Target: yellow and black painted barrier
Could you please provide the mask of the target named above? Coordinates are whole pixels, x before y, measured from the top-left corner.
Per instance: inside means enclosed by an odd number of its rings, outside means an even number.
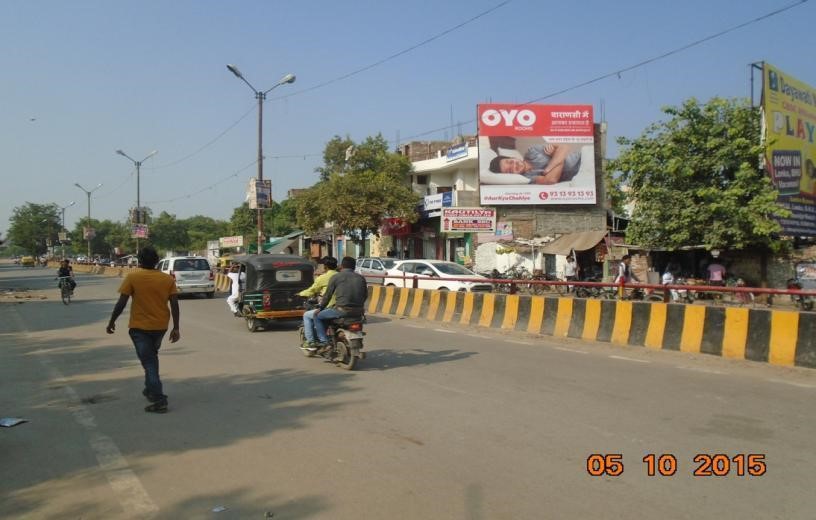
[[[657,349],[709,354],[729,358],[766,362],[777,365],[816,368],[816,313],[779,310],[571,298],[481,293],[450,292],[370,285],[367,312],[392,315],[562,337]]]

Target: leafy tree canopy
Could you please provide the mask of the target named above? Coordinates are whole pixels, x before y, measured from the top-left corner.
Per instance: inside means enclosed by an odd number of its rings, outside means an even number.
[[[376,233],[384,217],[397,217],[412,222],[416,220],[416,207],[419,202],[419,196],[414,194],[407,182],[411,167],[410,161],[405,157],[388,151],[387,141],[380,135],[367,139],[358,145],[347,139],[341,140],[338,136],[328,143],[324,152],[325,165],[320,170],[323,180],[295,198],[297,221],[301,228],[312,233],[322,228],[328,222],[332,222],[337,230],[359,239],[369,233]],[[346,151],[353,145],[352,151],[346,161]],[[342,162],[339,153],[342,149]]]
[[[678,107],[664,108],[670,120],[652,124],[636,139],[618,138],[623,150],[617,159],[610,162],[610,170],[621,173],[611,181],[624,188],[628,201],[633,204],[632,220],[627,230],[627,241],[648,247],[675,249],[682,246],[703,245],[711,249],[739,249],[754,245],[774,246],[780,227],[775,218],[789,214],[777,204],[777,192],[760,168],[760,158],[763,154],[760,131],[760,113],[743,101],[714,98],[704,105],[691,98]]]
[[[49,240],[54,243],[61,228],[59,208],[56,204],[38,204],[30,202],[13,209],[8,232],[8,237],[11,242],[20,247],[29,254],[40,255],[47,251],[47,244]]]

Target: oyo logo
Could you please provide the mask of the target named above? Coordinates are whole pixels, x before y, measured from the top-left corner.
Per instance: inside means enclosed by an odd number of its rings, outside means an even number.
[[[549,196],[548,192],[541,191],[538,196],[542,200],[548,200]]]
[[[494,127],[504,123],[505,126],[512,127],[517,124],[521,126],[530,127],[534,125],[536,121],[536,115],[532,110],[526,109],[520,110],[514,109],[510,110],[504,109],[488,109],[483,112],[481,116],[482,123],[487,126]]]

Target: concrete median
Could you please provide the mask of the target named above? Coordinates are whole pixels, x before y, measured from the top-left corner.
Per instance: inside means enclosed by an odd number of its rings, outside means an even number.
[[[545,335],[666,350],[709,354],[729,358],[765,362],[777,365],[816,368],[816,313],[781,310],[587,299],[482,293],[444,292],[373,285],[369,287],[368,312]]]

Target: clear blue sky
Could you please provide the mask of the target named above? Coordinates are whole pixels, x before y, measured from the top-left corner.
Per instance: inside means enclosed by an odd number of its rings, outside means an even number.
[[[372,69],[330,85],[284,99],[273,98],[312,87],[393,55],[495,6],[503,0],[458,0],[418,2],[313,0],[300,2],[187,0],[126,2],[118,0],[5,0],[0,6],[0,173],[3,183],[0,205],[0,231],[5,235],[12,209],[27,202],[77,204],[65,213],[69,229],[86,211],[86,197],[73,183],[90,187],[105,183],[93,196],[93,218],[124,220],[137,195],[134,167],[114,151],[121,148],[137,161],[155,149],[160,152],[142,167],[140,200],[157,214],[165,210],[182,218],[200,214],[225,219],[243,202],[245,186],[254,171],[258,128],[253,92],[224,67],[235,63],[254,86],[266,90],[289,71],[297,75],[297,83],[273,90],[264,110],[265,177],[272,179],[274,199],[281,200],[288,189],[311,186],[325,142],[338,133],[358,140],[379,133],[391,142],[448,125],[453,111],[454,121],[473,121],[478,102],[525,102],[633,64],[795,2],[791,0],[756,1],[614,2],[591,0],[577,3],[514,0],[478,20]],[[616,155],[615,137],[639,135],[648,124],[661,118],[661,106],[677,104],[689,97],[748,96],[750,63],[764,60],[816,87],[813,35],[816,5],[813,1],[639,69],[547,99],[546,103],[592,103],[599,119],[602,100],[609,125],[610,156]],[[445,129],[420,139],[444,139],[452,134]],[[193,194],[236,173],[232,178],[203,193]],[[475,122],[462,125],[463,133],[475,133]]]

